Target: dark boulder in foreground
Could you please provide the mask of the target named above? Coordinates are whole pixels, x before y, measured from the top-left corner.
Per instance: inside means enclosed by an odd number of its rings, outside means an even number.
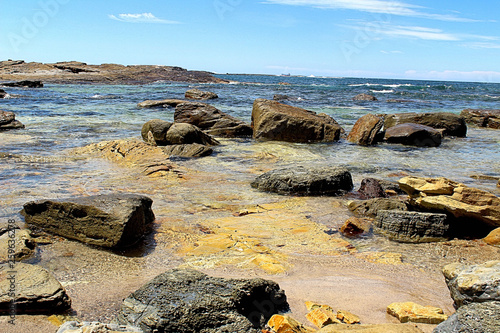
[[[410,123],[404,123],[391,127],[386,130],[384,139],[389,143],[395,143],[420,147],[436,147],[440,145],[442,141],[442,134],[437,130],[428,126]]]
[[[262,191],[275,192],[279,194],[318,196],[322,195],[335,196],[343,195],[352,190],[353,186],[352,177],[349,171],[345,168],[327,167],[312,167],[308,168],[300,166],[274,170],[265,173],[256,178],[251,184],[252,187]]]
[[[315,142],[332,142],[338,140],[343,129],[338,125],[334,119],[325,114],[320,114],[300,108],[279,103],[275,101],[263,99],[256,99],[253,105],[252,118],[253,138],[258,139],[304,143]]]
[[[0,131],[7,130],[16,129],[20,129],[25,128],[25,127],[22,123],[17,120],[15,120],[15,115],[13,112],[3,111],[0,110]]]
[[[205,100],[214,99],[218,98],[218,95],[212,92],[199,90],[200,89],[191,89],[185,92],[185,98],[189,99],[200,100]]]
[[[14,270],[6,264],[0,266],[0,315],[6,315],[10,313],[10,309],[12,298],[11,283],[14,282],[15,304],[15,312],[17,315],[26,314],[53,314],[63,312],[71,307],[71,302],[65,290],[59,282],[54,278],[52,274],[45,269],[39,266],[21,263],[16,263]],[[15,271],[15,273],[8,273],[11,271]]]
[[[356,121],[354,125],[347,138],[348,141],[354,143],[361,145],[372,145],[383,140],[383,133],[381,136],[380,134],[384,124],[384,120],[382,117],[371,114],[367,114]]]
[[[142,238],[155,218],[151,208],[152,200],[146,196],[131,194],[111,194],[105,195],[53,200],[43,200],[26,203],[21,213],[25,218],[26,223],[39,227],[51,233],[90,244],[109,248],[120,247],[126,247],[132,245]]]
[[[500,109],[465,109],[460,114],[466,121],[475,125],[479,127],[484,127],[496,129],[500,129]]]
[[[441,131],[444,136],[448,136],[465,137],[467,133],[467,126],[463,116],[447,112],[436,112],[434,113],[404,113],[387,115],[385,116],[384,127],[387,129],[400,124],[411,123],[428,126]]]
[[[378,101],[378,100],[375,96],[368,94],[364,93],[360,93],[362,94],[359,94],[354,97],[353,98],[354,101]]]
[[[213,277],[191,269],[174,269],[161,274],[126,298],[122,304],[117,320],[119,324],[137,326],[145,332],[172,332],[185,333],[189,332],[220,333],[260,333],[268,320],[272,315],[289,309],[284,292],[276,282],[262,279],[228,279]]]
[[[443,241],[447,239],[448,230],[450,226],[446,214],[430,213],[390,210],[378,211],[374,224],[374,231],[388,237],[389,239],[401,242],[414,243]]]
[[[7,92],[6,92],[2,89],[0,89],[0,99],[2,99],[8,96]]]
[[[253,132],[250,125],[225,113],[210,105],[202,103],[187,102],[178,104],[177,103],[174,115],[174,122],[179,123],[188,123],[196,126],[208,134],[223,137],[251,137]]]
[[[0,85],[7,87],[16,87],[35,88],[41,88],[43,87],[43,83],[41,81],[35,80],[37,81],[29,80],[24,80],[20,81],[14,82],[1,83]]]
[[[499,332],[500,324],[500,302],[496,301],[497,302],[479,303],[472,303],[461,307],[445,321],[437,326],[432,333],[490,333]]]

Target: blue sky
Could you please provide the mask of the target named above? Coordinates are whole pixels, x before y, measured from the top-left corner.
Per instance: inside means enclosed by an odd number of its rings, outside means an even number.
[[[76,60],[93,64],[108,63],[173,65],[191,69],[205,70],[221,73],[235,73],[290,74],[343,77],[376,77],[387,78],[500,82],[500,23],[496,20],[500,10],[500,0],[481,1],[449,0],[436,1],[422,0],[216,0],[199,1],[187,0],[100,0],[0,0],[0,59],[22,59],[28,61],[50,62]]]

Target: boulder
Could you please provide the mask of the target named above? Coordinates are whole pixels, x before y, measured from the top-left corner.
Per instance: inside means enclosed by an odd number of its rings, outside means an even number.
[[[350,237],[354,237],[370,231],[372,224],[373,219],[351,217],[347,220],[346,220],[339,230],[344,236]]]
[[[8,93],[6,92],[2,89],[0,89],[0,99],[2,99],[8,96]]]
[[[487,244],[500,247],[500,228],[496,228],[487,235],[484,239],[484,240]]]
[[[438,325],[433,331],[433,333],[475,333],[498,332],[500,325],[500,302],[496,301],[485,303],[473,303],[462,306],[444,322]]]
[[[139,326],[145,333],[154,332],[215,332],[237,332],[260,333],[271,316],[278,313],[289,309],[284,292],[276,282],[257,278],[253,279],[228,279],[212,277],[198,271],[187,269],[173,269],[159,275],[126,298],[123,302],[117,318],[118,324]]]
[[[356,315],[349,312],[345,310],[338,310],[337,313],[337,319],[347,324],[355,324],[360,323],[360,318]]]
[[[302,101],[303,99],[299,97],[292,97],[287,95],[281,94],[276,94],[273,96],[273,100],[276,101],[280,102],[283,101]]]
[[[426,178],[409,176],[403,178],[398,181],[399,185],[410,197],[410,203],[421,210],[449,213],[458,218],[464,218],[469,220],[468,223],[470,229],[478,228],[483,223],[487,224],[490,228],[495,228],[500,227],[500,198],[491,193],[455,182],[445,178]]]
[[[443,273],[456,309],[469,303],[500,302],[500,260],[495,261],[489,261],[483,264],[475,265],[467,265],[459,263],[454,263],[447,265],[443,268]]]
[[[379,211],[386,210],[392,210],[407,211],[408,209],[406,203],[398,199],[380,198],[375,198],[367,200],[359,201],[351,201],[348,205],[349,210],[358,215],[370,217],[376,217]]]
[[[378,99],[374,96],[369,94],[363,93],[362,93],[353,97],[353,101],[378,101]]]
[[[152,200],[146,196],[131,194],[110,194],[76,198],[49,200],[43,200],[26,203],[21,213],[25,218],[26,223],[42,228],[46,231],[68,238],[94,245],[111,248],[116,247],[126,247],[132,245],[142,238],[154,220],[154,215],[151,209]]]
[[[390,304],[387,308],[387,313],[395,317],[402,323],[410,322],[430,324],[438,324],[446,320],[447,320],[448,316],[444,314],[443,309],[431,306],[423,306],[416,303],[410,302],[399,302]]]
[[[12,229],[8,229],[0,231],[0,264],[3,263],[18,261],[25,259],[31,256],[34,252],[35,248],[35,244],[30,234],[29,230],[23,229],[24,230],[11,228]]]
[[[496,129],[500,129],[500,109],[465,109],[460,114],[466,121],[480,127],[486,127]]]
[[[22,123],[17,120],[15,120],[15,115],[13,112],[3,111],[0,110],[0,131],[4,130],[19,129],[25,128],[25,127]]]
[[[200,100],[205,100],[214,99],[218,98],[218,95],[212,92],[204,91],[197,89],[191,89],[185,92],[185,98],[189,99]]]
[[[412,243],[431,242],[446,240],[450,227],[446,214],[414,212],[410,211],[380,210],[377,214],[373,227],[375,232],[382,234],[395,241]]]
[[[270,328],[273,333],[312,333],[316,331],[307,327],[306,327],[290,316],[288,315],[273,315],[270,319],[267,324]],[[264,332],[266,331],[261,331]]]
[[[163,151],[169,156],[190,157],[203,157],[211,155],[213,152],[212,148],[205,145],[200,144],[196,143],[186,144],[170,145],[162,147]]]
[[[366,178],[361,181],[360,187],[358,191],[365,198],[383,198],[387,197],[391,194],[395,195],[398,194],[403,194],[404,192],[400,189],[398,184],[396,183],[384,180],[372,178]]]
[[[112,324],[106,324],[98,322],[84,322],[72,321],[68,321],[61,325],[56,333],[120,333],[144,333],[140,328],[131,326]]]
[[[423,147],[436,147],[440,145],[443,137],[439,131],[428,126],[410,123],[404,123],[386,129],[384,138],[386,142]]]
[[[7,87],[16,87],[35,88],[41,88],[43,87],[43,83],[40,81],[27,80],[23,80],[21,81],[13,82],[1,83],[0,85]]]
[[[137,104],[137,107],[142,108],[151,108],[164,107],[162,108],[171,107],[175,107],[179,104],[187,102],[185,100],[175,99],[165,99],[163,100],[148,100],[141,102]]]
[[[382,117],[371,114],[368,114],[363,116],[357,120],[347,138],[348,141],[356,144],[363,145],[372,145],[382,140],[383,136],[380,135],[384,123],[384,119]]]
[[[351,174],[347,169],[334,167],[309,167],[297,166],[283,169],[278,169],[267,172],[257,177],[251,184],[252,187],[262,191],[275,192],[279,194],[318,196],[323,195],[336,196],[343,195],[352,190],[353,186]]]
[[[338,140],[343,129],[339,126],[333,118],[323,114],[319,115],[314,112],[280,103],[270,100],[258,99],[253,103],[252,118],[253,138],[258,139],[304,143],[311,142],[332,142]]]
[[[0,266],[0,314],[5,315],[11,313],[12,296],[15,294],[15,314],[19,315],[24,314],[51,314],[65,311],[71,307],[71,302],[65,290],[59,282],[54,278],[52,274],[45,269],[39,266],[21,263],[16,263],[15,265],[5,264]],[[11,288],[13,282],[15,287]]]
[[[174,122],[181,123],[188,123],[196,126],[207,133],[207,134],[224,137],[251,137],[253,132],[251,126],[242,121],[224,113],[212,106],[202,103],[193,103],[181,103],[176,106],[174,117]]]
[[[315,333],[341,333],[345,332],[358,333],[422,333],[423,331],[418,328],[413,324],[380,324],[362,325],[358,324],[350,325],[338,324],[333,325],[328,325],[321,329]]]
[[[197,143],[203,145],[218,145],[219,142],[207,134],[202,131],[197,127],[193,125],[185,123],[174,123],[168,130],[166,134],[165,139],[168,145],[189,144]]]
[[[467,133],[467,126],[463,117],[449,112],[434,112],[432,113],[408,113],[390,114],[385,116],[384,125],[386,130],[399,124],[410,123],[418,124],[428,126],[438,130],[442,130],[442,134],[445,136],[465,137]]]
[[[141,130],[141,135],[144,141],[154,145],[163,146],[167,145],[168,141],[166,140],[166,136],[168,131],[172,125],[170,122],[158,119],[154,119],[149,121],[144,124]]]
[[[338,324],[342,322],[336,318],[338,317],[336,315],[333,311],[331,311],[322,307],[318,307],[310,311],[306,316],[307,320],[313,324],[320,329],[328,325],[333,324]]]

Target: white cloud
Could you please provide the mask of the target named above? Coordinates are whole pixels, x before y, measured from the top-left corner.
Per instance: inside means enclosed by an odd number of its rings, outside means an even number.
[[[405,72],[406,77],[410,79],[436,80],[449,81],[457,81],[480,82],[500,82],[500,72],[494,71],[459,71],[455,70],[433,71],[423,71],[409,70]]]
[[[427,13],[423,11],[424,7],[408,4],[400,1],[384,0],[265,0],[264,3],[271,4],[302,6],[307,6],[326,9],[341,9],[356,10],[365,12],[403,16],[414,17],[446,21],[467,22],[475,22],[476,20],[458,17],[459,16]]]
[[[180,22],[168,20],[161,19],[156,17],[156,16],[151,13],[143,13],[141,14],[118,14],[117,16],[113,15],[108,15],[108,17],[114,20],[131,23],[150,23],[171,24],[179,24]]]
[[[412,37],[425,40],[453,41],[458,41],[462,39],[459,36],[447,33],[439,29],[428,28],[424,27],[412,26],[393,26],[388,28],[385,30],[381,30],[380,33],[392,36],[405,37]]]

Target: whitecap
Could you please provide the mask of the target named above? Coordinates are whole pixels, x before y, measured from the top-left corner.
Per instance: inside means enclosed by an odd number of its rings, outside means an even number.
[[[376,93],[392,93],[396,92],[392,89],[390,90],[370,90],[371,92]]]

